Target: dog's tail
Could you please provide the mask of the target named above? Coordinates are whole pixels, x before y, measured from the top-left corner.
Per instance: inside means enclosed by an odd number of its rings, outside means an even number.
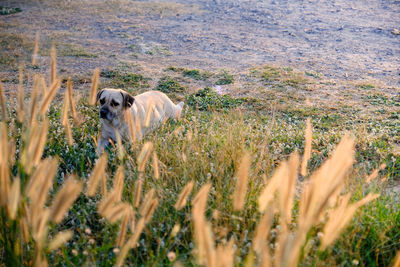
[[[176,109],[174,110],[176,110],[175,115],[175,119],[179,119],[181,116],[184,105],[184,102],[182,102],[178,103],[176,106],[175,104]]]

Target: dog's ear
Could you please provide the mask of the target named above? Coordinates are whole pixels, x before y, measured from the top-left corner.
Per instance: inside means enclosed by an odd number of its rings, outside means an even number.
[[[128,93],[124,91],[121,91],[121,92],[123,99],[123,104],[124,108],[130,108],[134,102],[134,97]]]
[[[97,94],[96,99],[96,104],[98,102],[101,96],[104,91],[104,89],[100,90]]]

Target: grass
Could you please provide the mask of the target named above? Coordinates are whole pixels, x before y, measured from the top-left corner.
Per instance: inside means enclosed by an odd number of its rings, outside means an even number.
[[[201,71],[196,69],[184,69],[182,73],[184,77],[189,77],[196,80],[206,80],[208,77],[207,73]]]
[[[83,49],[83,47],[75,45],[64,45],[61,48],[60,56],[82,57],[85,58],[97,58],[98,56],[98,55],[91,53],[89,53]]]
[[[155,89],[161,91],[165,93],[181,93],[187,91],[187,88],[179,83],[177,80],[169,76],[164,76],[162,77],[161,77]]]
[[[271,101],[256,101],[251,98],[222,96],[208,87],[188,96],[178,82],[167,75],[157,83],[160,88],[186,97],[187,108],[179,121],[168,121],[159,129],[138,142],[123,144],[122,148],[116,143],[106,148],[107,158],[102,166],[95,151],[99,128],[98,107],[89,105],[86,94],[79,98],[74,91],[73,102],[62,101],[67,94],[58,94],[44,115],[30,116],[34,106],[33,96],[37,98],[36,109],[40,108],[47,95],[35,86],[20,109],[7,94],[7,118],[0,134],[0,232],[0,262],[7,266],[40,264],[46,261],[51,265],[114,265],[128,247],[125,264],[142,266],[171,265],[178,262],[184,265],[210,265],[212,260],[228,259],[239,265],[245,261],[259,264],[266,259],[261,255],[274,255],[278,265],[285,265],[284,260],[289,258],[303,266],[341,265],[349,266],[357,262],[361,266],[388,266],[400,248],[400,209],[394,196],[386,192],[385,181],[400,181],[400,156],[392,151],[398,139],[398,128],[394,120],[378,118],[360,118],[353,109],[334,110],[307,106],[294,106],[280,109],[274,108]],[[134,93],[148,88],[148,79],[123,68],[102,71],[100,84],[129,89]],[[316,175],[308,186],[310,176],[304,176],[305,182],[297,181],[298,152],[302,155],[305,145],[304,134],[306,118],[311,118],[312,129],[312,150],[307,166],[308,173],[314,173],[332,158],[327,175]],[[45,215],[65,187],[70,192],[78,192],[61,221]],[[53,174],[42,175],[35,191],[27,193],[36,171],[49,164],[50,159],[59,159]],[[280,79],[282,71],[284,79],[297,79],[290,69],[267,69],[262,73],[263,79]],[[302,212],[307,191],[313,204],[332,202],[332,206],[322,206],[323,213],[314,218],[310,217],[315,206],[308,206],[309,212]],[[175,208],[181,192],[191,181],[194,187],[185,194],[187,202]],[[59,233],[69,234],[68,238],[52,251],[50,244]],[[364,178],[383,163],[387,165],[370,184]],[[366,197],[370,202],[351,213],[351,205]],[[98,178],[99,184],[93,196],[87,193],[90,182]],[[41,218],[48,231],[39,231],[32,218]],[[348,227],[334,227],[330,230],[326,226],[340,224],[347,213],[349,217]],[[346,131],[356,137],[353,163],[352,140],[344,138]],[[47,134],[39,135],[37,125],[44,125],[49,120]],[[123,170],[124,178],[123,187],[116,187],[119,170]],[[64,103],[73,103],[78,113],[75,118],[67,113],[71,106]],[[299,241],[300,247],[289,247],[294,243],[284,242],[288,236]],[[18,123],[16,116],[23,106],[26,118]],[[75,174],[75,189],[67,183],[70,174]],[[282,257],[279,248],[291,249],[287,257]],[[73,143],[68,143],[67,127],[71,128]],[[272,196],[271,202],[260,201],[261,194],[265,197]],[[100,208],[108,198],[111,204],[108,208]],[[333,152],[341,140],[346,140],[341,143],[338,155]],[[126,239],[118,246],[122,233],[126,233]],[[340,190],[330,190],[337,181]],[[382,195],[374,200],[368,198],[378,193]],[[44,202],[37,201],[42,195],[47,197]],[[340,229],[344,232],[335,234],[330,231]],[[45,140],[42,150],[39,140]],[[120,191],[120,201],[114,196]],[[334,242],[325,241],[329,237],[333,237]],[[350,205],[339,206],[348,200]],[[45,188],[50,181],[53,185]]]
[[[18,34],[0,33],[0,49],[2,52],[0,55],[0,67],[3,69],[17,68],[19,62],[27,60],[29,55],[29,50],[32,46],[33,42],[30,41],[22,35]]]
[[[284,68],[267,65],[260,68],[253,68],[251,71],[252,75],[257,77],[261,79],[266,85],[270,84],[277,85],[281,87],[288,86],[296,88],[304,89],[308,89],[307,85],[312,82],[302,73],[294,71],[292,68]],[[316,75],[311,75],[311,72],[306,72],[305,75],[317,78]]]
[[[224,70],[215,77],[217,77],[217,81],[214,83],[217,85],[225,85],[234,83],[234,76],[228,72],[229,71]]]
[[[371,84],[366,83],[364,84],[357,84],[356,87],[364,90],[370,90],[375,88],[375,86]]]
[[[188,105],[200,110],[214,110],[231,109],[239,106],[240,104],[245,102],[245,99],[235,98],[228,95],[220,95],[211,88],[205,88],[187,96],[186,101]]]
[[[135,73],[131,73],[124,70],[114,69],[110,69],[112,70],[105,70],[101,72],[100,76],[108,79],[109,80],[105,82],[105,85],[109,87],[125,89],[138,88],[148,88],[149,86],[149,78],[145,78],[143,75]]]
[[[11,7],[0,6],[0,15],[8,15],[18,13],[23,11],[19,8]]]

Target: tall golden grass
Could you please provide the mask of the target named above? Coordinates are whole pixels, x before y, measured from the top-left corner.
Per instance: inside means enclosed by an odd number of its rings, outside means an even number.
[[[2,115],[3,121],[7,121],[8,119],[8,113],[5,101],[5,94],[3,85],[0,81],[0,104]]]
[[[36,32],[35,39],[35,43],[33,52],[32,61],[32,66],[36,66],[37,64],[37,58],[39,50],[39,32]]]
[[[97,67],[94,71],[92,78],[92,85],[89,98],[89,104],[91,105],[95,105],[96,101],[96,97],[98,88],[98,84],[100,72],[98,68]]]

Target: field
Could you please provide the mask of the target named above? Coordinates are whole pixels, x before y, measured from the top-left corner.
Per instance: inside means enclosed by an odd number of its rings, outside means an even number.
[[[179,60],[167,60],[175,55],[163,46],[132,47],[128,58],[119,50],[114,57],[104,53],[95,39],[83,45],[70,41],[80,36],[53,28],[49,34],[23,33],[16,17],[10,22],[1,21],[0,27],[8,30],[0,35],[0,68],[1,72],[0,103],[0,266],[7,266],[79,266],[83,265],[194,266],[400,266],[400,232],[400,99],[399,88],[376,79],[348,80],[332,79],[312,69],[302,70],[275,64],[262,64],[240,69],[216,68],[181,65]],[[138,141],[130,142],[114,142],[100,158],[95,151],[99,128],[98,106],[89,104],[96,91],[105,87],[123,88],[134,95],[153,89],[164,91],[174,102],[183,101],[187,104],[180,120],[168,120],[160,129]],[[177,14],[199,14],[203,12],[197,5],[167,4],[156,6],[141,1],[131,12],[143,16],[173,16]],[[43,1],[49,13],[47,19],[58,17],[60,10],[50,2]],[[107,6],[96,2],[102,19],[109,20],[114,14],[107,13]],[[93,11],[62,1],[63,6],[87,14]],[[125,1],[115,1],[122,12]],[[22,18],[26,4],[16,14]],[[100,69],[98,77],[93,73],[96,67]]]

